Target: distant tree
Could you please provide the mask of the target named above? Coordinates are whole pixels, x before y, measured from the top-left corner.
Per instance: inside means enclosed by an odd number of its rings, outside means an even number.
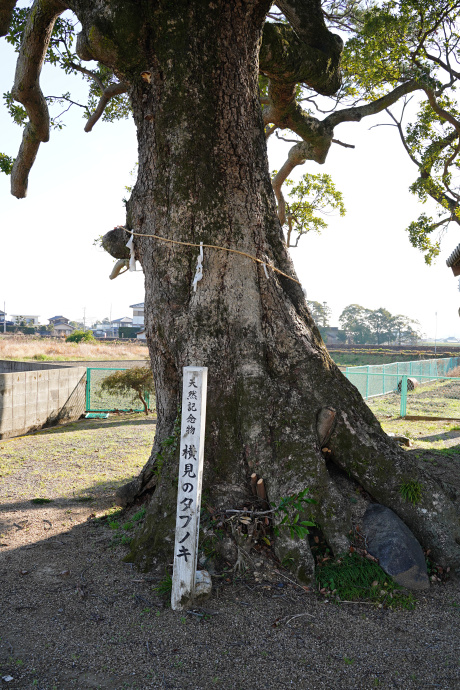
[[[351,304],[345,308],[339,318],[339,322],[350,340],[356,344],[365,344],[374,342],[375,338],[369,325],[368,320],[370,312],[371,311],[357,304]]]
[[[101,390],[105,391],[111,394],[117,393],[121,394],[134,393],[138,396],[142,403],[144,408],[145,414],[148,415],[148,407],[145,396],[146,393],[155,393],[152,371],[149,367],[135,367],[122,371],[117,371],[105,378],[101,385]]]
[[[320,328],[326,328],[330,325],[329,321],[332,311],[326,302],[320,303],[316,301],[307,301],[308,306],[310,310],[312,316],[316,324]]]
[[[420,323],[417,321],[403,315],[396,315],[393,319],[393,329],[394,339],[400,346],[402,342],[407,341],[411,343],[416,343],[421,336],[420,327]]]
[[[355,303],[346,307],[338,319],[350,340],[357,344],[379,344],[396,342],[400,345],[403,340],[413,342],[421,336],[418,322],[403,315],[394,316],[386,309],[382,307],[376,310],[369,310]]]
[[[367,321],[378,345],[379,345],[385,342],[389,343],[392,339],[392,334],[393,318],[390,312],[382,307],[373,311],[372,310],[368,311]]]
[[[95,339],[91,331],[76,330],[66,338],[66,342],[73,342],[77,343],[84,342],[94,342]]]

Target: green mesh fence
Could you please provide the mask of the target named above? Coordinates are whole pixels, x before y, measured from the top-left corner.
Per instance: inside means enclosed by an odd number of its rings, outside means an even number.
[[[125,411],[144,411],[143,405],[136,393],[124,395],[118,394],[113,395],[105,391],[101,390],[101,384],[105,378],[115,371],[125,371],[127,368],[88,368],[86,382],[86,412],[102,412]],[[145,391],[144,396],[149,408],[150,406],[149,393]]]
[[[420,376],[417,380],[417,385],[411,387],[409,378],[404,376],[401,383],[400,410],[399,416],[411,418],[452,419],[456,420],[460,419],[460,378],[439,376],[430,379]]]
[[[360,392],[364,399],[380,396],[393,392],[400,392],[403,376],[420,380],[426,383],[440,376],[445,376],[453,369],[459,365],[460,357],[451,357],[428,360],[419,360],[407,362],[399,362],[387,364],[352,367],[346,367],[345,375]]]

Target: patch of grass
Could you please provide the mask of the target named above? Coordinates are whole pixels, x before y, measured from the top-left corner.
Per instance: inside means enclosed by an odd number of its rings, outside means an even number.
[[[322,594],[330,595],[337,601],[355,601],[362,600],[371,602],[384,607],[413,609],[415,605],[415,600],[412,594],[405,593],[399,585],[374,562],[362,557],[355,553],[351,553],[330,561],[324,561],[316,566],[316,580]]]
[[[409,480],[409,481],[402,483],[399,488],[399,491],[402,497],[407,501],[411,503],[416,504],[420,502],[422,494],[422,486],[418,481],[414,480]]]
[[[156,585],[153,588],[154,591],[161,596],[165,597],[170,597],[172,590],[172,576],[165,570],[165,575],[163,579]]]
[[[52,501],[52,499],[46,498],[42,498],[39,497],[31,499],[31,503],[36,504],[44,504],[51,503]]]
[[[120,486],[136,476],[151,452],[155,427],[153,418],[148,419],[142,414],[121,414],[105,420],[84,420],[73,424],[47,429],[34,434],[0,441],[0,476],[4,477],[16,471],[26,463],[29,467],[19,490],[24,490],[27,497],[67,498],[82,501],[106,499]]]
[[[128,547],[134,537],[127,534],[123,534],[123,532],[133,530],[144,518],[146,511],[144,506],[134,514],[128,521],[121,523],[120,519],[123,513],[123,509],[112,508],[111,512],[104,517],[107,519],[107,526],[116,532],[111,542],[111,546],[124,545]]]

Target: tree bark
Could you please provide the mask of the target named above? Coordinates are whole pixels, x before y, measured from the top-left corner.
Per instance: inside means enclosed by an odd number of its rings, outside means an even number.
[[[309,311],[286,248],[277,215],[268,170],[264,132],[258,93],[258,58],[264,16],[271,3],[263,0],[195,0],[182,5],[168,0],[152,2],[93,3],[79,0],[69,3],[83,24],[79,45],[80,57],[98,59],[113,68],[129,89],[139,144],[139,175],[127,208],[127,227],[135,233],[134,248],[145,275],[145,310],[146,330],[157,395],[157,430],[151,456],[138,478],[118,494],[123,505],[149,490],[152,495],[143,529],[134,541],[130,555],[143,570],[172,557],[176,509],[178,446],[175,442],[183,366],[208,366],[208,393],[205,452],[204,489],[211,504],[219,508],[240,508],[251,496],[251,475],[262,477],[269,501],[276,503],[283,497],[309,487],[314,517],[334,553],[346,551],[351,524],[350,501],[341,487],[346,476],[356,481],[376,500],[394,509],[441,563],[460,567],[460,522],[451,484],[430,475],[386,436],[354,386],[349,383],[330,359]],[[308,543],[280,537],[277,541],[278,555],[290,557],[298,577],[308,580],[314,567]],[[421,479],[424,487],[421,504],[406,504],[398,489],[407,478]],[[200,242],[220,248],[204,250],[203,277],[195,292],[192,286]],[[242,255],[221,248],[237,250],[275,266],[293,279],[283,276]],[[302,2],[283,3],[293,12]],[[330,451],[327,462],[321,449],[326,445]]]

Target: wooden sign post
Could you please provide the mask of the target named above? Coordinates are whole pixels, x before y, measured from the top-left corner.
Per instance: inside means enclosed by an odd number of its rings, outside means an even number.
[[[173,573],[172,584],[171,606],[174,611],[188,606],[193,598],[195,591],[197,556],[199,532],[204,446],[207,386],[207,367],[189,367],[183,368],[183,384],[179,474]]]

